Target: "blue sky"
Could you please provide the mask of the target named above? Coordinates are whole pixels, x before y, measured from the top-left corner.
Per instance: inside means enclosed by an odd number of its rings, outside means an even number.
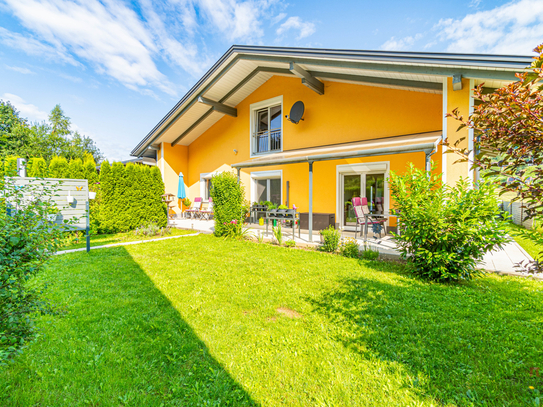
[[[91,137],[110,160],[126,159],[133,148],[217,59],[233,44],[246,44],[361,49],[522,54],[530,55],[533,48],[543,41],[543,0],[497,1],[474,0],[466,1],[365,1],[201,0],[132,1],[108,0],[0,0],[0,99],[11,101],[24,116],[33,121],[45,120],[49,112],[58,102],[71,119],[75,129]]]

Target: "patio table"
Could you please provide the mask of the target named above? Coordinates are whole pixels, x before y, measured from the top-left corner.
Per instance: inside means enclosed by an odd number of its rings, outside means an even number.
[[[269,232],[269,220],[287,221],[291,221],[292,223],[292,234],[294,240],[295,236],[295,232],[296,224],[298,227],[298,236],[300,239],[301,235],[300,224],[298,215],[300,214],[297,212],[292,215],[284,215],[280,217],[274,216],[268,216],[268,214],[264,217],[266,224],[266,234],[270,233]]]

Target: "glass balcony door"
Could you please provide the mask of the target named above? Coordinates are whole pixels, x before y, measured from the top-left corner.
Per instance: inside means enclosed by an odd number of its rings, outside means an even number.
[[[343,174],[341,178],[340,202],[342,203],[342,225],[348,229],[353,228],[356,224],[356,218],[352,202],[352,197],[366,197],[368,202],[368,207],[371,213],[377,214],[384,213],[385,209],[385,172],[380,173]]]

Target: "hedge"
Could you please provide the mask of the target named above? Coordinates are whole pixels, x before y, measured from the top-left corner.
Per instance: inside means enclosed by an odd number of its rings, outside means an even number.
[[[130,163],[125,167],[121,162],[115,162],[110,165],[109,161],[102,162],[100,174],[96,171],[96,164],[91,156],[87,156],[83,162],[79,159],[74,159],[69,162],[63,157],[54,157],[48,167],[43,158],[32,158],[27,161],[27,176],[32,177],[43,177],[77,179],[88,179],[89,191],[97,192],[94,200],[90,200],[90,223],[91,233],[113,233],[130,230],[153,223],[161,227],[167,226],[167,205],[161,200],[164,193],[164,185],[160,171],[157,167]],[[16,176],[17,162],[17,157],[7,157],[0,165],[0,184],[3,184],[4,176]]]
[[[242,228],[244,217],[244,188],[242,184],[238,182],[237,176],[230,172],[224,172],[217,175],[212,178],[212,187],[210,192],[213,202],[215,226],[214,234],[217,236],[227,236],[239,234]]]

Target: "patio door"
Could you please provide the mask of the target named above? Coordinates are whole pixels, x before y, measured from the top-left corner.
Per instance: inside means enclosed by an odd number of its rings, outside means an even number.
[[[340,181],[341,185],[339,191],[340,195],[339,200],[341,223],[342,227],[348,229],[353,229],[356,225],[356,218],[352,204],[352,197],[366,197],[368,201],[368,207],[371,213],[379,214],[385,212],[386,202],[385,183],[386,175],[386,171],[370,171],[372,172],[352,173],[346,172],[340,173]]]

